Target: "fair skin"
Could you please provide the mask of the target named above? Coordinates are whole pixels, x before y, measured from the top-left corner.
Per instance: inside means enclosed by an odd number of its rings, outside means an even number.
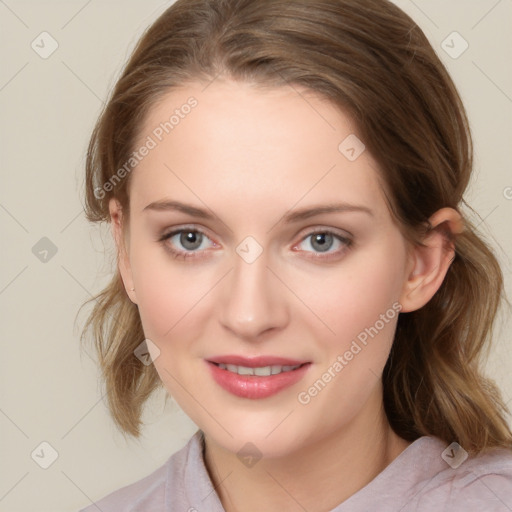
[[[283,511],[329,511],[366,485],[409,445],[391,430],[383,410],[381,375],[391,347],[398,315],[389,315],[374,337],[338,372],[333,374],[332,367],[340,354],[345,354],[357,336],[398,303],[402,312],[413,311],[427,303],[441,285],[454,253],[443,237],[443,230],[458,232],[462,229],[458,212],[445,207],[429,219],[434,227],[421,249],[408,244],[391,216],[377,177],[377,164],[367,150],[351,162],[338,149],[340,142],[357,131],[350,118],[316,95],[290,86],[264,92],[246,84],[218,79],[206,88],[197,82],[171,91],[150,111],[139,136],[141,143],[172,111],[194,96],[199,104],[135,167],[130,182],[130,214],[126,217],[116,200],[110,200],[111,223],[119,250],[119,267],[128,296],[138,307],[145,334],[161,351],[154,364],[167,390],[205,434],[207,468],[226,512]],[[252,399],[233,395],[213,380],[207,360],[226,353],[248,357],[269,355],[308,361],[307,370],[299,381],[269,397]],[[333,203],[348,203],[364,209],[322,213],[286,223],[283,216],[300,210]],[[205,219],[177,210],[144,209],[151,203],[164,200],[178,201],[207,211],[213,218]],[[237,253],[237,246],[250,235],[263,251],[251,264]],[[179,229],[203,232],[202,243],[184,246],[179,234],[160,243],[159,237]],[[257,447],[263,458],[249,467],[236,455],[248,442]],[[331,380],[306,403],[298,400],[331,366]],[[335,234],[329,244],[317,244],[311,232]],[[172,257],[170,248],[189,255],[186,260]]]

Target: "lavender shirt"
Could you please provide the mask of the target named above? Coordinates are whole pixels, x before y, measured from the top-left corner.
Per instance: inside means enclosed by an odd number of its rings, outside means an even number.
[[[477,457],[470,457],[461,462],[465,452],[456,447],[450,448],[437,438],[425,436],[413,442],[390,464],[368,484],[330,512],[512,512],[512,450],[493,449]],[[170,457],[165,464],[143,479],[118,490],[79,512],[225,512],[213,487],[203,460],[203,434],[199,430],[181,450]]]

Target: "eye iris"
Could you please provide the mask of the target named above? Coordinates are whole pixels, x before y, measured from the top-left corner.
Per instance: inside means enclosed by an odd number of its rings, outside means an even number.
[[[328,250],[332,246],[333,240],[333,236],[327,233],[318,233],[312,236],[312,245],[315,249],[321,251],[319,252],[324,252]]]
[[[201,245],[202,239],[202,234],[197,232],[190,231],[188,232],[182,232],[180,236],[180,244],[187,249],[191,250],[196,249]]]
[[[318,233],[313,235],[312,246],[316,249],[322,252],[329,250],[332,245],[333,239],[332,235],[325,233]]]

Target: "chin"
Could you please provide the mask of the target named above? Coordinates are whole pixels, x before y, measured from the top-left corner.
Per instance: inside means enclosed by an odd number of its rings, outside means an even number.
[[[258,457],[277,458],[292,454],[303,447],[308,438],[313,437],[301,428],[299,432],[295,430],[298,425],[304,426],[303,421],[297,422],[297,417],[292,424],[293,412],[286,420],[286,414],[272,415],[262,419],[261,415],[248,417],[244,421],[238,418],[234,421],[223,421],[223,428],[215,423],[208,422],[200,427],[208,438],[225,450],[236,454],[240,458],[246,455]]]

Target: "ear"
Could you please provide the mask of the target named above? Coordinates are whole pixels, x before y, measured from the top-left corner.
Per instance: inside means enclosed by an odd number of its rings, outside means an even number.
[[[453,240],[456,235],[462,233],[464,228],[462,217],[454,208],[442,208],[432,215],[429,220],[430,228],[423,240],[424,246],[415,245],[411,250],[407,278],[404,284],[400,301],[402,305],[402,312],[415,311],[424,306],[434,295],[440,287],[455,256],[455,248]]]
[[[124,230],[124,224],[126,221],[123,216],[123,210],[121,205],[117,199],[111,198],[109,202],[109,210],[111,219],[112,233],[117,249],[119,270],[127,295],[133,303],[137,304],[132,275],[128,251],[125,243],[130,241],[125,239]]]

